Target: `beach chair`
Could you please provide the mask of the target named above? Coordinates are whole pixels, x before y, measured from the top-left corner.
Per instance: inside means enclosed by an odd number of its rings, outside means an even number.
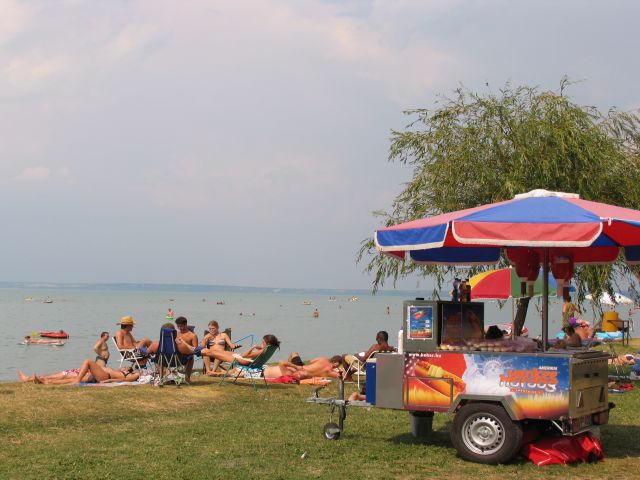
[[[140,362],[144,365],[148,357],[144,355],[137,349],[122,349],[118,347],[115,336],[113,336],[112,340],[116,350],[120,356],[120,369],[125,361],[130,363],[132,367],[134,366],[139,369],[143,368],[142,367]]]
[[[260,374],[263,368],[273,355],[278,347],[271,345],[267,345],[263,352],[259,355],[248,365],[244,365],[235,360],[231,364],[229,369],[225,371],[220,383],[222,385],[227,377],[233,376],[229,372],[235,369],[236,371],[233,383],[236,383],[238,378],[242,374],[251,379],[253,388],[257,391],[256,379],[261,377],[264,382],[266,387],[268,388],[268,384],[265,377]]]
[[[345,369],[344,376],[347,377],[351,376],[351,378],[356,377],[356,381],[358,388],[359,392],[361,388],[361,383],[362,377],[366,377],[366,362],[370,359],[374,357],[377,352],[373,352],[362,362],[356,355],[344,355],[343,359],[343,363],[348,365]],[[364,351],[359,354],[364,356]]]
[[[185,355],[179,352],[177,348],[176,339],[177,332],[172,328],[161,328],[158,349],[153,359],[156,366],[154,384],[162,387],[167,380],[172,379],[178,387],[183,383],[186,383],[185,378],[185,366],[192,357],[192,355]]]

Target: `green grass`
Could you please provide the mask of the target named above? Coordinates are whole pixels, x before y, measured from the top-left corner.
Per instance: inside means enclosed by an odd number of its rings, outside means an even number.
[[[179,388],[172,385],[161,388],[146,386],[111,388],[53,387],[28,384],[0,384],[0,479],[57,478],[133,479],[290,478],[395,478],[408,479],[441,478],[455,479],[464,478],[536,479],[542,477],[565,478],[640,478],[640,394],[637,390],[609,397],[617,406],[611,413],[610,424],[601,429],[605,461],[598,464],[537,467],[523,460],[505,466],[486,466],[465,462],[457,457],[449,439],[450,415],[435,415],[433,436],[425,440],[412,438],[407,412],[376,409],[349,408],[342,439],[329,442],[322,437],[322,428],[329,418],[329,407],[304,403],[313,388],[306,386],[274,386],[254,392],[249,385],[219,385],[207,378],[196,377],[193,384]]]

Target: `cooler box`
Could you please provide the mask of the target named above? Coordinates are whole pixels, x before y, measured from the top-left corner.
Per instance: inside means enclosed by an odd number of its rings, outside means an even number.
[[[366,378],[365,389],[366,401],[371,404],[376,404],[376,363],[375,359],[369,359],[366,363],[365,368]]]
[[[619,320],[619,316],[617,311],[607,311],[603,313],[603,327],[602,327],[605,332],[617,332],[620,325],[618,321]]]

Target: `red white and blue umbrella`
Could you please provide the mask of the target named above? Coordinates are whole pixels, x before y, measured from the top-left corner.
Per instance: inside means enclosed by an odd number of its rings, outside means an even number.
[[[412,221],[377,230],[375,234],[375,243],[378,250],[399,259],[409,258],[416,263],[454,265],[493,264],[498,262],[503,249],[522,280],[535,281],[542,265],[544,280],[550,267],[556,279],[567,281],[572,277],[574,265],[614,263],[622,247],[627,263],[640,263],[640,211],[581,199],[576,194],[535,190],[528,193],[516,195],[514,199]],[[544,281],[546,292],[543,296],[543,340],[546,346],[547,334],[547,310],[548,282]]]
[[[377,230],[374,235],[377,249],[385,254],[404,259],[407,251],[413,261],[420,263],[454,265],[493,264],[499,260],[501,248],[506,248],[508,257],[514,258],[518,248],[525,247],[532,249],[550,248],[550,255],[572,255],[574,265],[588,264],[611,263],[616,260],[620,247],[624,247],[627,261],[640,264],[640,211],[580,199],[578,195],[535,190],[526,194],[517,195],[514,199],[412,221]]]

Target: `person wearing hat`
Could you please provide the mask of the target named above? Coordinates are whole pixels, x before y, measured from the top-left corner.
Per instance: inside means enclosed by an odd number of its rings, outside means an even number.
[[[123,350],[126,349],[137,349],[144,354],[148,353],[148,348],[151,344],[151,340],[147,338],[137,341],[131,333],[136,322],[135,321],[132,316],[124,316],[116,325],[120,325],[120,329],[115,336],[115,340],[118,348]]]

